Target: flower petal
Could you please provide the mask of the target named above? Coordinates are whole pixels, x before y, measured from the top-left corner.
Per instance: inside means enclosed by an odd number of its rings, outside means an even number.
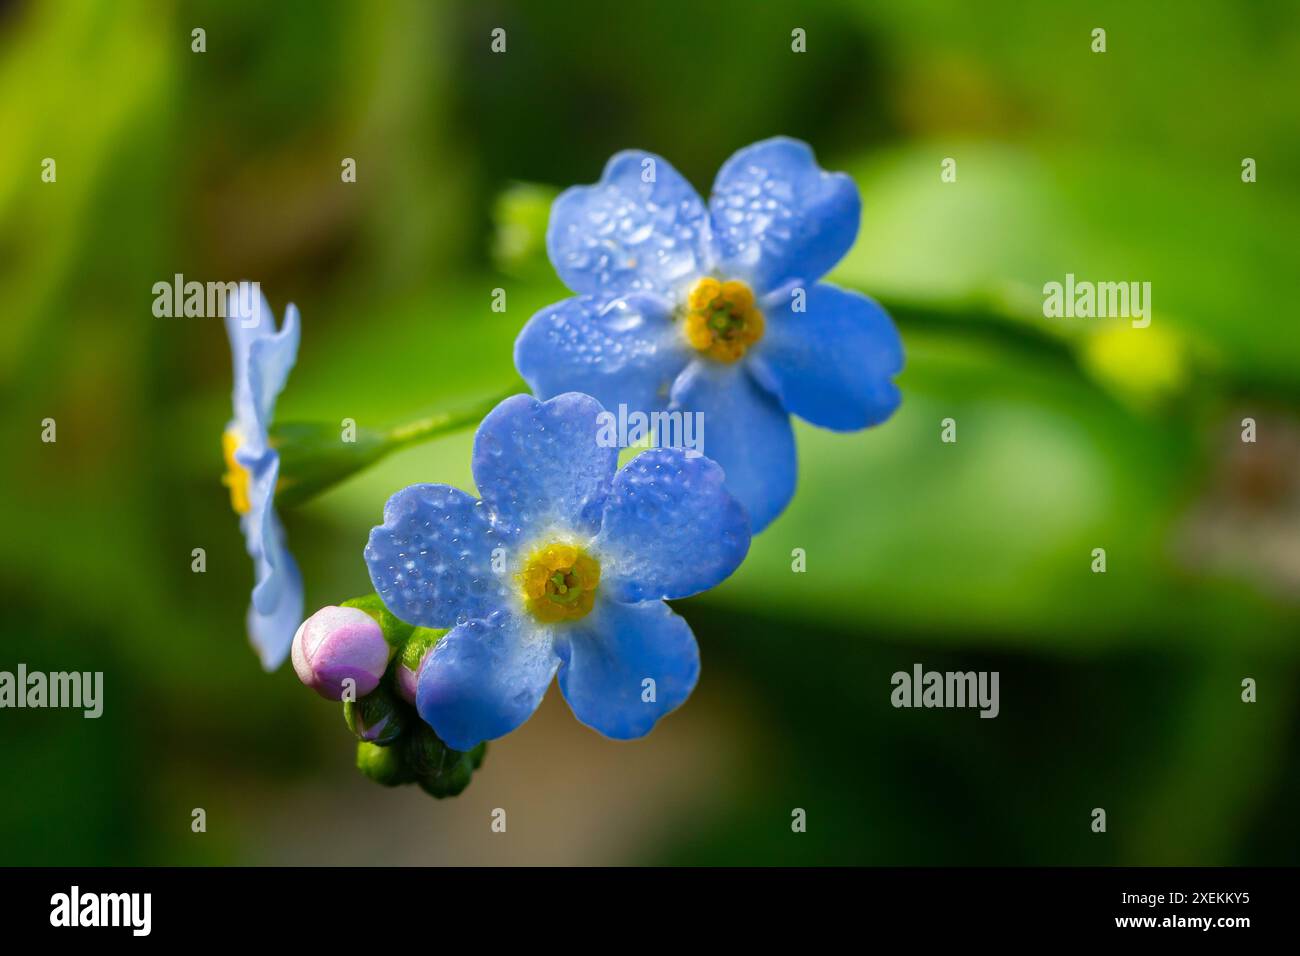
[[[858,293],[819,283],[807,291],[806,312],[794,313],[792,296],[779,294],[763,308],[768,319],[765,337],[755,346],[750,365],[759,382],[778,397],[786,409],[816,425],[840,431],[858,430],[885,421],[897,407],[901,396],[891,377],[903,369],[902,343],[890,317],[876,302]]]
[[[556,650],[562,661],[557,677],[562,692],[578,720],[613,739],[632,739],[646,735],[658,720],[684,702],[697,684],[700,666],[698,646],[687,622],[659,600],[626,605],[605,598],[581,622],[557,632]]]
[[[818,165],[808,144],[782,136],[748,146],[731,156],[717,174],[710,203],[719,274],[747,280],[760,295],[792,280],[811,284],[828,272],[850,249],[858,231],[862,203],[855,182],[843,173],[825,173]]]
[[[742,363],[727,366],[699,359],[688,366],[672,387],[673,409],[703,413],[704,429],[700,450],[724,469],[727,489],[748,512],[752,534],[760,532],[784,509],[795,492],[796,462],[794,439],[789,417],[774,396],[759,386]]]
[[[592,396],[613,412],[620,404],[648,413],[665,408],[671,383],[689,360],[686,342],[673,322],[670,302],[655,295],[637,295],[604,303],[586,296],[567,299],[540,311],[527,322],[515,343],[515,366],[537,396],[548,398],[567,391],[580,391]]]
[[[738,568],[749,548],[750,537],[747,514],[725,488],[723,469],[705,457],[688,457],[683,450],[658,448],[640,454],[617,473],[605,509],[601,533],[593,544],[602,557],[602,585],[615,601],[634,602],[650,599],[687,597],[717,585]]]
[[[483,419],[475,436],[472,465],[475,481],[485,503],[490,507],[498,524],[503,523],[531,537],[555,527],[561,530],[595,535],[610,483],[617,466],[617,447],[602,447],[596,442],[602,406],[592,397],[571,391],[544,402],[522,394],[504,400]]]
[[[484,504],[459,489],[439,484],[415,484],[395,493],[385,505],[383,525],[372,529],[364,555],[374,587],[390,611],[406,623],[429,627],[450,627],[467,619],[484,617],[504,605],[506,597],[505,579],[493,571],[492,550],[510,546],[513,540],[506,529],[493,527]]]
[[[623,151],[610,158],[598,184],[568,188],[553,203],[547,235],[547,248],[552,263],[563,282],[576,293],[610,297],[641,291],[672,292],[680,282],[708,269],[709,214],[695,190],[665,159],[642,151]]]
[[[285,543],[285,533],[273,506],[273,494],[279,471],[278,459],[271,453],[264,466],[251,476],[249,489],[250,511],[241,518],[247,552],[254,561],[255,581],[246,621],[249,637],[267,671],[276,670],[287,657],[296,631],[303,618],[304,595],[301,574]]]
[[[471,750],[481,742],[503,736],[523,724],[539,706],[559,663],[549,632],[537,630],[533,622],[521,616],[499,613],[490,620],[472,620],[456,627],[435,644],[419,670],[415,704],[420,715],[449,747],[462,751]]]
[[[239,292],[227,298],[225,323],[232,351],[234,386],[232,396],[236,419],[244,443],[258,449],[265,447],[267,429],[273,417],[275,404],[296,361],[300,335],[298,310],[291,304],[287,306],[283,323],[277,332],[274,315],[264,295],[254,290],[250,283],[240,283]]]

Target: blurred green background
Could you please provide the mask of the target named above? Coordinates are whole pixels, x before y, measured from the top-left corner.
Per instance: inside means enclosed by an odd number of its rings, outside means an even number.
[[[88,721],[75,711],[0,711],[0,863],[1275,864],[1300,859],[1297,652],[1300,629],[1300,335],[1295,332],[1300,221],[1300,18],[1294,3],[716,3],[127,2],[0,2],[0,373],[3,431],[0,669],[105,671],[105,716]],[[258,279],[278,315],[290,300],[303,312],[302,348],[277,418],[382,425],[489,396],[512,381],[512,339],[534,310],[565,295],[541,253],[547,198],[555,188],[594,181],[610,153],[635,146],[663,154],[705,193],[719,164],[739,146],[778,133],[807,139],[827,168],[851,171],[865,197],[859,242],[831,278],[879,297],[896,315],[908,350],[901,410],[882,428],[845,436],[800,427],[800,491],[733,580],[680,606],[702,643],[703,679],[691,700],[641,743],[612,743],[576,724],[554,688],[532,722],[497,744],[462,798],[437,803],[411,787],[389,792],[359,777],[339,711],[304,690],[288,668],[264,675],[242,632],[252,571],[219,474],[231,375],[220,320],[153,317],[153,282]],[[313,608],[370,590],[360,551],[389,494],[414,480],[470,484],[467,433],[404,452],[284,517]],[[1001,672],[1001,716],[890,707],[890,674],[914,665]],[[1042,318],[1041,287],[1065,277],[1152,282],[1153,325]],[[1258,443],[1239,441],[1244,416],[1258,420]],[[1094,547],[1107,549],[1108,573],[1090,573]],[[1090,831],[1092,808],[1107,809],[1108,833]],[[356,158],[358,182],[340,182],[342,158]],[[489,52],[493,28],[507,30],[507,53]],[[57,419],[58,443],[39,441],[44,418]],[[57,159],[57,183],[40,181],[42,158]],[[507,834],[488,829],[496,807],[508,810]],[[1258,681],[1258,703],[1240,701],[1244,677]],[[952,417],[959,441],[940,443],[940,420]],[[791,573],[791,549],[806,549],[807,573]],[[190,572],[194,547],[207,549],[207,573]],[[957,159],[957,182],[940,182],[943,158]],[[807,810],[807,833],[791,833],[792,809]],[[1242,183],[1242,158],[1257,160],[1258,182]],[[1107,52],[1091,52],[1093,28],[1107,29]],[[806,30],[807,53],[791,52],[792,29]],[[508,291],[506,314],[490,310],[496,287]],[[202,807],[208,832],[191,832],[191,810]],[[206,30],[206,53],[191,52],[193,28]]]

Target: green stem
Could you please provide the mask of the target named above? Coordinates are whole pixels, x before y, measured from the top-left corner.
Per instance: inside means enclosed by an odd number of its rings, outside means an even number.
[[[963,337],[1077,365],[1076,350],[1066,336],[1035,321],[1035,315],[996,295],[937,298],[923,298],[876,295],[877,300],[901,327],[936,333],[949,337]]]
[[[397,451],[432,439],[475,426],[502,400],[528,389],[518,381],[506,391],[460,409],[429,415],[387,430],[358,429],[352,441],[341,441],[338,427],[331,423],[282,423],[272,427],[272,443],[280,452],[280,481],[276,491],[277,503],[287,507],[301,504]]]
[[[397,426],[387,431],[384,450],[386,454],[476,425],[500,402],[519,393],[528,393],[529,388],[519,380],[507,390],[494,396],[461,409],[436,413]]]
[[[1055,362],[1092,381],[1081,362],[1078,338],[1084,330],[1082,326],[1074,332],[1044,324],[1040,303],[1023,289],[994,290],[961,296],[913,297],[880,294],[850,281],[846,285],[874,297],[903,329],[936,334],[948,339],[966,339],[1016,351],[1037,359]],[[1253,380],[1212,365],[1207,368],[1197,352],[1192,355],[1201,398],[1214,393],[1238,400],[1268,400],[1292,406],[1300,406],[1300,383],[1275,375],[1267,377],[1260,371]],[[1203,387],[1214,384],[1213,393]]]

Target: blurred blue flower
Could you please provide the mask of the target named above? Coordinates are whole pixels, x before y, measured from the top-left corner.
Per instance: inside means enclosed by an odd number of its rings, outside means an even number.
[[[577,294],[534,315],[517,338],[514,362],[539,398],[575,389],[592,395],[612,410],[620,405],[648,414],[675,409],[703,413],[707,429],[702,451],[724,468],[727,486],[747,509],[756,533],[778,516],[793,495],[797,465],[789,412],[822,427],[849,432],[885,421],[901,400],[891,377],[903,367],[902,344],[888,315],[870,298],[817,281],[850,249],[858,230],[861,202],[851,178],[822,171],[806,143],[776,137],[739,150],[720,168],[708,206],[666,160],[642,151],[619,152],[608,163],[599,184],[569,188],[553,204],[547,238],[548,254],[561,279]]]
[[[233,417],[222,438],[227,470],[223,480],[229,487],[232,507],[239,515],[248,553],[255,565],[255,582],[247,615],[248,634],[266,670],[274,670],[285,660],[303,614],[303,587],[300,572],[286,546],[284,531],[272,503],[280,470],[279,456],[267,438],[275,403],[296,360],[299,338],[299,318],[296,306],[288,305],[282,327],[277,331],[270,305],[254,284],[244,283],[228,297],[225,322],[233,356]]]
[[[451,627],[423,661],[417,678],[416,709],[448,746],[463,751],[516,729],[535,711],[556,672],[561,690],[578,720],[614,739],[639,738],[690,695],[699,674],[699,651],[689,626],[661,600],[684,597],[714,587],[740,566],[751,539],[745,512],[725,489],[721,469],[711,461],[673,449],[650,449],[617,471],[618,449],[598,440],[601,405],[589,396],[569,392],[544,403],[523,394],[505,400],[484,418],[475,436],[472,465],[481,500],[444,484],[416,484],[396,493],[386,505],[383,525],[373,529],[364,555],[375,587],[391,612],[406,622],[427,627]]]

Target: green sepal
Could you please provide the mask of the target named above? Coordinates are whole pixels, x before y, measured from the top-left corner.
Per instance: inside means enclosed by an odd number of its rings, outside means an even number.
[[[419,666],[428,650],[451,630],[421,627],[414,627],[399,652],[399,663],[412,671],[418,672]]]
[[[360,740],[357,745],[356,760],[357,768],[366,776],[375,782],[385,786],[392,787],[414,782],[415,778],[408,768],[399,748],[381,746]]]
[[[457,753],[446,746],[427,723],[420,720],[403,741],[403,752],[406,762],[412,773],[418,777],[441,772],[452,761],[448,755]]]
[[[373,729],[382,726],[380,734],[368,741],[385,748],[401,736],[407,725],[409,708],[382,685],[371,693],[357,701],[344,701],[343,708],[345,721],[350,730],[362,741],[366,741]]]
[[[487,749],[487,742],[482,742],[468,753],[474,769],[480,768],[484,762]]]
[[[269,431],[269,443],[279,454],[280,470],[275,495],[276,505],[283,507],[292,507],[303,503],[350,476],[370,466],[394,448],[389,436],[383,432],[358,428],[345,442],[343,426],[330,423],[276,423]]]
[[[420,723],[403,741],[403,753],[407,766],[423,790],[438,799],[458,795],[467,787],[476,768],[482,764],[486,750],[486,743],[482,743],[469,752],[460,752],[447,747],[426,723]]]
[[[387,644],[396,651],[401,651],[416,628],[400,620],[387,609],[379,595],[374,593],[343,601],[340,606],[360,609],[370,615],[379,624]]]
[[[422,777],[417,782],[425,792],[437,799],[442,799],[458,795],[465,790],[471,781],[474,769],[468,754],[461,754],[459,758],[443,772],[435,776]]]

